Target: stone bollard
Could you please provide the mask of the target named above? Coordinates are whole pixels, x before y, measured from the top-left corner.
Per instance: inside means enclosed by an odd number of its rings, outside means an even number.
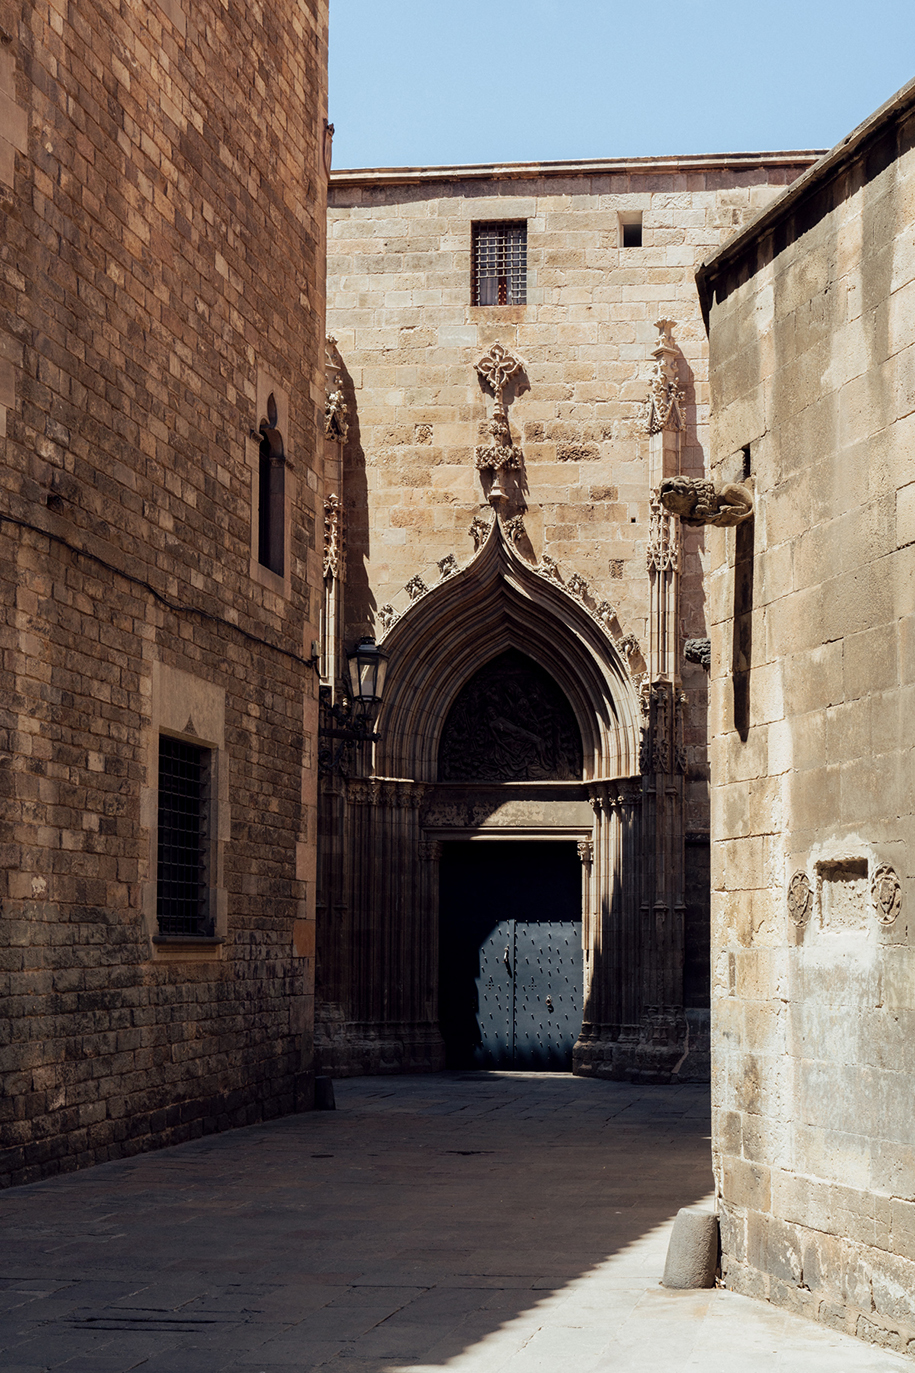
[[[718,1216],[713,1212],[696,1208],[683,1208],[678,1211],[668,1249],[662,1283],[665,1288],[678,1289],[710,1288],[714,1286],[718,1259]]]
[[[331,1078],[326,1076],[315,1076],[315,1091],[314,1106],[316,1110],[335,1110],[335,1100],[333,1082]]]

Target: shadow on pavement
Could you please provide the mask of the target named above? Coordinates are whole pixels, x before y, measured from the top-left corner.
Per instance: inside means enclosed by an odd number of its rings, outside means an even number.
[[[570,1363],[557,1351],[556,1367],[588,1367],[589,1295],[576,1281],[627,1249],[638,1267],[638,1243],[677,1211],[711,1191],[707,1087],[651,1087],[583,1080],[556,1074],[448,1073],[434,1076],[360,1079],[336,1082],[337,1111],[290,1117],[8,1192],[0,1200],[0,1222],[6,1237],[0,1262],[0,1364],[11,1373],[65,1368],[68,1373],[220,1373],[327,1368],[336,1373],[374,1373],[403,1368],[497,1368],[511,1360],[543,1323],[543,1304],[561,1295],[584,1342]],[[610,1276],[609,1286],[633,1288],[633,1280]]]

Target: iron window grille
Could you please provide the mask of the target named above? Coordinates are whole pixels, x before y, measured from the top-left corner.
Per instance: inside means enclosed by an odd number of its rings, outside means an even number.
[[[210,750],[162,734],[159,738],[157,892],[157,915],[160,934],[213,935],[213,923],[209,916],[207,831],[210,770]]]
[[[526,249],[526,222],[506,222],[475,223],[472,230],[472,304],[477,305],[526,305],[526,278],[527,272]]]

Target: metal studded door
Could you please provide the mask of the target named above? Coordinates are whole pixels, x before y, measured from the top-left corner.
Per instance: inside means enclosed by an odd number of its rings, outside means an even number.
[[[449,1067],[509,1068],[535,1070],[563,1070],[571,1067],[571,1054],[582,1018],[581,869],[575,845],[568,842],[445,842],[441,861],[440,1018]]]

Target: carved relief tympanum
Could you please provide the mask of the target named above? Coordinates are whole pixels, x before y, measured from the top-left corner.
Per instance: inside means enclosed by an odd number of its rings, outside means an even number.
[[[442,781],[527,781],[580,779],[582,774],[582,746],[580,732],[571,706],[553,679],[530,659],[512,649],[492,660],[471,678],[457,697],[445,723],[439,751],[439,776]]]

